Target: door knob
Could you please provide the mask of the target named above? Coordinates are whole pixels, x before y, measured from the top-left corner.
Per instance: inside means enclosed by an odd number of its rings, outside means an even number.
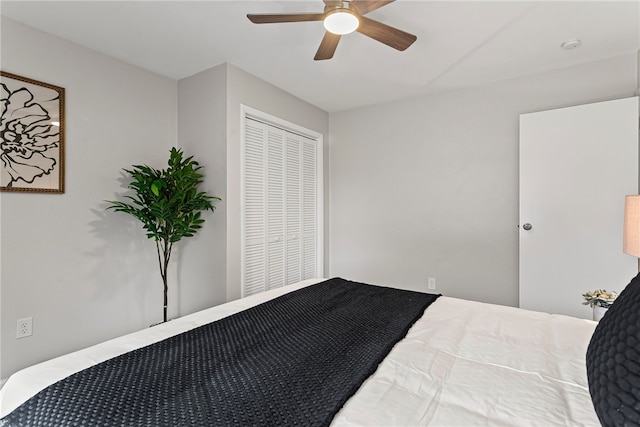
[[[530,223],[526,223],[523,225],[523,229],[527,231],[528,231],[532,229],[532,225]]]

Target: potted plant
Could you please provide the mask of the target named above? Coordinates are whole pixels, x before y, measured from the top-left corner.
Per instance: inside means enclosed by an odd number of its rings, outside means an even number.
[[[168,290],[167,271],[172,252],[173,244],[186,237],[193,237],[205,221],[201,216],[201,212],[206,210],[215,211],[212,201],[221,199],[198,190],[198,186],[203,182],[203,176],[199,171],[203,168],[191,157],[183,158],[183,151],[174,147],[170,152],[167,169],[160,170],[144,165],[133,165],[131,169],[123,169],[132,180],[127,186],[134,194],[125,196],[131,203],[120,201],[106,201],[111,205],[106,208],[129,214],[140,220],[148,238],[153,239],[156,244],[157,254],[164,292],[163,322],[167,322]]]
[[[589,305],[593,310],[593,320],[597,321],[602,318],[610,306],[614,302],[618,295],[615,291],[607,291],[603,289],[597,289],[592,291],[589,291],[582,295],[585,300],[582,304],[585,305]]]

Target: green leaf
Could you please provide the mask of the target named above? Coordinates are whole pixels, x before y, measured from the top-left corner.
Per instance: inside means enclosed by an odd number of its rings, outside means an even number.
[[[154,195],[159,196],[159,187],[158,182],[160,181],[155,181],[151,186],[151,190]]]

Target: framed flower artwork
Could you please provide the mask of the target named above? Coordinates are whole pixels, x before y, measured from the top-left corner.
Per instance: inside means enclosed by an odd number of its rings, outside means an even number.
[[[1,110],[0,125],[0,191],[36,192],[41,193],[64,193],[64,168],[65,92],[64,88],[1,71],[0,72],[0,106]]]

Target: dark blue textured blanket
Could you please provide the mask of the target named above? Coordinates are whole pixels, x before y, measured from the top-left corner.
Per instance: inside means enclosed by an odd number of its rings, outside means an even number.
[[[343,405],[375,370],[397,341],[402,339],[412,325],[438,296],[434,295],[369,285],[334,278],[287,294],[236,314],[114,358],[79,372],[46,388],[0,421],[0,426],[169,426],[328,425]]]

